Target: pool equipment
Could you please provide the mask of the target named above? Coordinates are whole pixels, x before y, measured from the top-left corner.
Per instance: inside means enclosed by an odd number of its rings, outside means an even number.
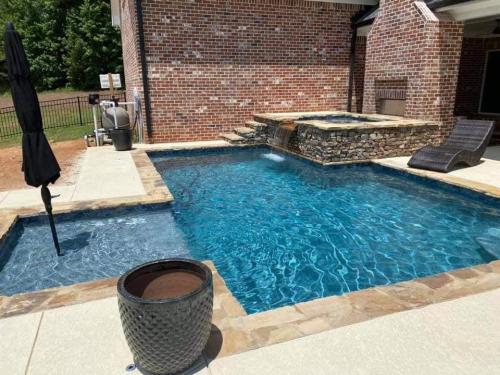
[[[130,118],[128,113],[124,108],[116,106],[114,101],[109,102],[101,102],[101,107],[104,103],[102,114],[102,122],[103,128],[111,138],[114,146],[117,151],[123,151],[130,150],[132,146],[132,136],[130,124]],[[106,108],[105,105],[108,103],[112,103],[112,105]]]
[[[117,151],[128,150],[131,148],[132,140],[132,133],[137,129],[138,133],[139,143],[143,142],[142,132],[143,126],[140,97],[137,89],[134,89],[134,101],[128,102],[120,102],[114,97],[110,100],[100,100],[99,94],[89,94],[89,103],[92,107],[94,126],[94,134],[86,136],[85,140],[88,146],[90,143],[90,138],[94,138],[97,147],[101,146],[106,143],[111,143],[110,138]],[[128,109],[131,105],[133,108],[133,113],[134,121],[132,127]],[[99,122],[98,115],[98,110],[100,111],[101,117]]]
[[[110,107],[103,110],[102,115],[102,124],[104,129],[108,131],[112,129],[130,128],[130,118],[128,112],[124,108],[120,107]]]

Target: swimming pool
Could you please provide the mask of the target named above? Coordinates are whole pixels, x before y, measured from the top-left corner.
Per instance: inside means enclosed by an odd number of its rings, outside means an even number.
[[[475,238],[500,225],[500,205],[497,200],[483,199],[478,195],[370,164],[333,167],[324,167],[263,148],[226,150],[151,154],[152,159],[176,198],[173,208],[176,222],[183,232],[194,258],[213,260],[220,274],[247,312],[252,313],[308,300],[416,278],[489,261],[493,258],[482,251]]]
[[[51,245],[50,232],[42,218],[26,219],[17,224],[4,247],[0,261],[0,294],[11,294],[118,275],[133,265],[157,258],[181,256],[212,260],[232,292],[249,314],[313,299],[411,279],[487,262],[495,259],[482,250],[476,239],[491,229],[500,227],[500,204],[498,200],[371,164],[325,167],[262,147],[237,149],[224,149],[150,153],[151,158],[177,200],[170,206],[144,207],[73,214],[58,216],[58,228],[67,256],[58,259]]]

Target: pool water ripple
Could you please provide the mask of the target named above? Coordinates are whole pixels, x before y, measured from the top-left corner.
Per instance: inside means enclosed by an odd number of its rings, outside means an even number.
[[[152,158],[176,199],[173,206],[176,223],[183,232],[191,252],[195,258],[213,260],[232,291],[248,312],[252,313],[312,299],[415,278],[490,261],[492,257],[482,251],[475,238],[490,228],[500,226],[499,201],[485,200],[372,165],[320,167],[302,160],[276,153],[277,157],[269,157],[269,149],[254,148],[245,150],[201,153],[155,153]]]
[[[58,257],[53,246],[47,220],[44,216],[31,219],[22,219],[15,227],[0,250],[0,295],[8,295],[118,276],[132,267],[150,260],[168,257],[191,257],[182,234],[176,227],[170,207],[151,206],[125,209],[104,210],[93,212],[89,211],[73,214],[56,215],[57,228],[64,256]]]

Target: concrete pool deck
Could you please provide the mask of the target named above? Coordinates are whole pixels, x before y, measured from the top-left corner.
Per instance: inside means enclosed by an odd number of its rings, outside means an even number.
[[[230,356],[212,359],[206,355],[187,374],[197,375],[304,374],[371,374],[375,375],[480,374],[494,374],[500,367],[500,289],[410,311],[390,315],[336,329]],[[0,320],[0,351],[4,359],[0,362],[0,373],[12,375],[23,374],[35,375],[50,374],[98,375],[126,374],[125,369],[133,360],[122,333],[116,298],[113,298]],[[130,374],[140,374],[135,370]]]
[[[410,157],[399,157],[374,160],[375,163],[388,167],[393,168],[417,175],[445,182],[450,184],[467,188],[496,197],[500,197],[500,145],[488,148],[479,165],[471,167],[456,169],[447,174],[443,173],[416,169],[408,167],[407,163]]]
[[[145,191],[131,153],[127,152],[115,152],[112,147],[104,147],[100,148],[87,148],[81,161],[81,171],[75,184],[51,187],[51,193],[55,195],[54,204],[124,197],[146,195]],[[40,205],[41,201],[39,189],[32,188],[13,190],[1,193],[0,198],[0,209],[9,209],[29,207]]]

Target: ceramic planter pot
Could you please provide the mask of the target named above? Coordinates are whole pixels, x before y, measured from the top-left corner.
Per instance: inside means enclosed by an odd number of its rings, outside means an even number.
[[[212,274],[209,268],[200,262],[182,259],[166,259],[151,262],[134,268],[121,277],[118,282],[118,304],[124,333],[138,369],[145,374],[158,375],[175,374],[188,368],[200,357],[209,337],[213,310],[213,289]]]

